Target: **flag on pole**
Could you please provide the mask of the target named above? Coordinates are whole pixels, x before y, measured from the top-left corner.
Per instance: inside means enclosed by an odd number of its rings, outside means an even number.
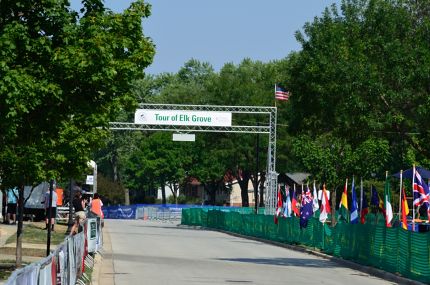
[[[415,168],[415,166],[414,165],[414,170],[415,176],[414,174],[413,189],[413,202],[414,206],[422,206],[426,208],[427,210],[428,216],[430,220],[430,209],[429,205],[430,193],[428,185],[424,182],[420,174]]]
[[[403,187],[402,191],[402,195],[401,199],[402,199],[401,203],[402,227],[403,229],[407,230],[407,216],[409,213],[409,208],[407,202],[405,193],[405,189]]]
[[[314,180],[313,187],[313,211],[314,213],[319,209],[318,196],[316,187],[315,182]]]
[[[296,216],[300,216],[300,214],[299,210],[297,206],[297,198],[296,194],[295,185],[294,187],[292,199],[292,211],[294,212]]]
[[[378,194],[375,186],[373,184],[371,187],[371,205],[377,207],[379,207],[380,203]]]
[[[386,225],[387,227],[391,227],[391,222],[393,218],[393,214],[391,202],[390,184],[388,174],[387,172],[386,176],[386,180],[384,190],[385,202],[384,204],[385,208]]]
[[[341,200],[339,206],[339,219],[343,218],[344,219],[347,221],[348,221],[348,206],[347,191],[347,187],[348,179],[346,179],[346,181],[343,193],[342,192]]]
[[[290,195],[290,191],[288,185],[286,188],[285,194],[284,207],[284,211],[283,216],[286,217],[291,217],[292,211],[292,207]]]
[[[289,99],[290,93],[281,87],[277,85],[275,85],[275,99],[280,100],[285,100],[285,101]]]
[[[377,191],[375,186],[373,184],[371,187],[371,196],[372,194],[371,201],[371,205],[376,207],[381,210],[384,214],[385,217],[384,201],[380,198],[380,197]]]
[[[311,194],[309,187],[306,187],[306,192],[302,195],[302,199],[300,211],[300,228],[306,228],[308,223],[309,218],[313,215],[312,195]]]
[[[354,177],[353,176],[352,185],[352,198],[351,213],[350,220],[352,224],[354,224],[358,223],[359,219],[358,212],[358,206],[355,189]]]
[[[324,183],[323,187],[321,201],[322,199],[321,204],[320,215],[319,219],[322,223],[326,223],[325,222],[328,217],[328,215],[331,211],[330,204],[327,193],[326,188]]]
[[[363,225],[365,222],[365,218],[368,213],[368,204],[367,199],[365,194],[363,193],[362,203],[360,217],[360,221]],[[379,205],[379,200],[378,203]]]
[[[280,186],[278,186],[278,190],[277,203],[276,214],[275,212],[274,221],[276,225],[278,222],[278,217],[281,215],[283,203],[282,198],[281,190]]]
[[[429,202],[429,190],[428,186],[423,180],[420,174],[416,169],[415,171],[415,177],[413,191],[414,205],[416,206],[420,206],[424,204],[428,204]]]

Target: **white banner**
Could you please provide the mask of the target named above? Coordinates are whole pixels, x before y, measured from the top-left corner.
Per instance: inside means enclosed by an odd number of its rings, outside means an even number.
[[[221,112],[199,111],[177,110],[155,110],[137,109],[135,113],[135,124],[158,125],[173,125],[196,126],[231,126],[232,122],[232,113],[228,112]]]
[[[94,183],[94,176],[92,175],[87,175],[86,178],[86,182],[85,184],[89,185],[93,185]]]

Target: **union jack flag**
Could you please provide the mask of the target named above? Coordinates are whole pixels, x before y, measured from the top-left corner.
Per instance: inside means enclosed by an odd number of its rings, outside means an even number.
[[[429,189],[427,184],[423,181],[421,176],[419,172],[415,170],[415,174],[413,187],[413,191],[414,205],[417,206],[426,205],[428,209],[429,201]]]

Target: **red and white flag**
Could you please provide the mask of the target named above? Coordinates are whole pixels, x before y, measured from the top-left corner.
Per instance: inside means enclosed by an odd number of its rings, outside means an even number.
[[[320,215],[319,220],[324,224],[327,219],[328,215],[331,211],[330,204],[326,189],[325,184],[324,184],[322,192],[322,196],[321,198],[322,202],[321,204]]]

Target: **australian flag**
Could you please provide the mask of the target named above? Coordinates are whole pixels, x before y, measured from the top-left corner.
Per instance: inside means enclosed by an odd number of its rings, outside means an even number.
[[[310,217],[313,216],[313,200],[309,187],[307,187],[306,191],[303,196],[302,194],[302,199],[300,211],[300,228],[306,228]]]

